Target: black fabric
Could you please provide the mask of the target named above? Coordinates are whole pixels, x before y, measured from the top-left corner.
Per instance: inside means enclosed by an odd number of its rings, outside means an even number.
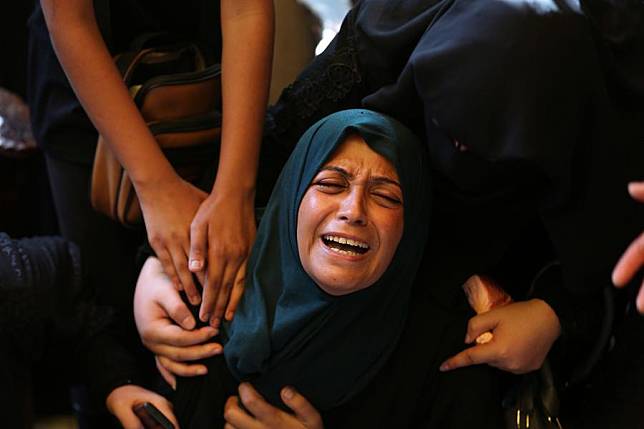
[[[79,247],[89,288],[94,291],[96,303],[115,308],[115,317],[103,336],[95,340],[87,350],[88,358],[88,378],[82,381],[89,386],[94,399],[90,403],[92,409],[96,409],[100,420],[108,421],[109,417],[104,405],[105,397],[114,387],[147,377],[148,372],[155,367],[149,352],[140,344],[132,314],[132,304],[137,272],[136,253],[143,238],[143,232],[129,230],[92,210],[89,201],[89,182],[92,166],[47,157],[47,166],[61,234]]]
[[[3,416],[3,425],[14,428],[29,427],[33,417],[32,388],[41,386],[42,380],[34,380],[33,371],[38,366],[45,366],[55,373],[49,375],[47,382],[63,380],[69,385],[83,378],[84,359],[88,345],[100,336],[111,320],[113,313],[109,307],[99,307],[94,304],[91,293],[83,281],[79,253],[77,247],[58,237],[43,237],[15,240],[0,232],[0,341],[2,345],[0,352],[0,410]]]
[[[408,328],[390,364],[365,391],[365,402],[354,407],[355,425],[367,415],[374,427],[423,427],[409,421],[416,409],[433,410],[417,398],[429,398],[436,366],[426,356],[425,338],[440,336],[444,321],[429,322],[428,306],[437,306],[449,314],[465,300],[460,285],[473,273],[492,273],[512,279],[518,268],[524,278],[531,278],[549,258],[561,258],[564,280],[539,282],[534,293],[554,307],[562,322],[568,360],[573,364],[582,360],[593,343],[598,328],[601,290],[610,283],[610,270],[625,247],[642,229],[643,210],[626,193],[627,181],[641,179],[644,133],[641,115],[616,111],[610,100],[589,21],[567,2],[405,1],[365,0],[351,12],[331,46],[308,67],[270,110],[272,128],[282,135],[281,145],[293,144],[297,130],[319,119],[337,104],[344,108],[365,105],[393,115],[425,137],[431,157],[434,200],[430,238],[422,274],[424,288],[416,288]],[[351,84],[336,101],[335,88],[327,79],[334,65],[356,70]],[[319,100],[303,115],[296,112],[298,93]],[[515,298],[525,297],[530,282],[523,281],[524,288],[511,286]],[[538,268],[512,266],[518,255]],[[456,380],[457,373],[440,375],[447,380]],[[356,52],[357,56],[345,56],[339,52]]]
[[[447,260],[442,272],[454,265],[454,278],[444,287],[434,287],[436,298],[448,303],[461,292],[458,287],[470,273],[485,271],[502,260],[512,240],[536,218],[543,226],[562,265],[565,285],[554,294],[536,292],[550,303],[563,321],[575,319],[574,312],[589,311],[584,305],[596,302],[602,288],[609,284],[612,267],[627,243],[642,229],[642,210],[626,194],[626,182],[640,178],[644,150],[631,121],[614,110],[608,96],[590,26],[573,2],[523,2],[439,1],[393,2],[372,0],[361,3],[356,12],[359,60],[369,90],[363,104],[398,117],[425,134],[436,192],[435,216],[442,220],[437,235],[450,243],[434,252],[437,260],[458,256],[458,267]],[[588,336],[593,327],[564,326],[565,334]]]
[[[621,107],[629,110],[644,111],[644,45],[644,3],[640,0],[580,0],[580,4],[593,27],[598,46],[603,57],[602,63],[608,78],[608,83],[617,104]]]

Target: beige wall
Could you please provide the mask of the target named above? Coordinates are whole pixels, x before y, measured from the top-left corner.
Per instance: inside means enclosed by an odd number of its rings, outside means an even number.
[[[319,20],[310,11],[307,7],[295,0],[275,0],[276,29],[272,79],[269,103],[275,102],[284,87],[291,83],[308,62],[314,57],[315,48],[319,40],[320,26]]]

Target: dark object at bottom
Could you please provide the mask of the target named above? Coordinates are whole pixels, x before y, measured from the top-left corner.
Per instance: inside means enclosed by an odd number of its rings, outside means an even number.
[[[162,412],[151,403],[146,402],[141,404],[136,405],[133,409],[134,412],[141,421],[146,429],[174,429],[174,425],[170,421]]]

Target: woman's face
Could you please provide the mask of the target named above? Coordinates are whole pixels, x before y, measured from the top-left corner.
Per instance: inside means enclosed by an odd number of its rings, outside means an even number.
[[[332,295],[344,295],[370,286],[382,276],[392,259],[403,232],[403,196],[396,170],[388,160],[372,150],[359,135],[350,135],[339,147],[317,174],[303,197],[298,213],[297,236],[299,254],[304,270],[323,290]]]

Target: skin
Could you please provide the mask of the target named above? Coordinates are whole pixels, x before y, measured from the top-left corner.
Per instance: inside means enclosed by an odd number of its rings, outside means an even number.
[[[512,303],[478,315],[469,320],[465,342],[469,344],[474,343],[476,338],[485,332],[492,331],[493,339],[488,343],[475,345],[446,360],[440,367],[440,371],[447,371],[462,367],[478,364],[486,364],[516,374],[526,373],[540,368],[554,342],[560,336],[561,328],[557,315],[548,304],[538,298],[532,300]]]
[[[323,425],[321,417],[317,411],[306,399],[291,387],[282,388],[281,395],[282,401],[293,411],[291,415],[268,404],[258,392],[249,383],[242,383],[239,387],[239,396],[231,396],[225,404],[224,417],[226,421],[225,429],[322,429]],[[245,412],[237,403],[241,400],[245,408],[251,412],[252,416]]]
[[[124,429],[144,429],[143,424],[133,411],[133,407],[138,404],[145,402],[149,402],[153,404],[174,424],[175,428],[180,428],[172,411],[172,404],[162,396],[141,387],[133,385],[125,385],[114,389],[108,396],[106,402],[107,407],[110,412],[117,417]]]
[[[150,257],[146,261],[140,273],[134,296],[134,313],[137,329],[144,345],[156,355],[156,363],[161,374],[170,385],[176,387],[175,375],[186,376],[201,375],[207,373],[206,365],[196,364],[191,365],[186,363],[220,354],[223,350],[218,343],[205,343],[218,333],[217,329],[207,326],[195,330],[195,320],[164,271],[161,262],[156,258]]]
[[[389,161],[369,148],[361,137],[353,134],[343,143],[315,177],[303,198],[298,211],[297,234],[299,256],[305,271],[323,290],[332,295],[343,295],[368,287],[380,278],[390,263],[403,233],[403,213],[402,194],[397,173]],[[355,253],[350,254],[335,252],[333,247],[326,244],[323,238],[330,235],[367,244],[369,249],[363,254]]]
[[[201,318],[216,325],[226,310],[226,318],[232,318],[241,292],[245,262],[255,236],[254,209],[255,183],[261,134],[270,80],[274,26],[273,3],[268,0],[221,0],[223,46],[222,61],[223,118],[220,162],[216,180],[210,195],[202,192],[179,177],[163,155],[144,122],[122,81],[98,29],[91,0],[40,0],[55,52],[79,100],[96,128],[108,143],[132,179],[141,205],[149,240],[168,275],[178,289],[185,289],[192,303],[198,304],[201,300],[188,266],[188,258],[193,272],[206,272]]]
[[[612,280],[615,286],[619,288],[623,288],[633,279],[636,274],[644,265],[644,231],[631,243],[618,262],[614,269],[612,276]],[[644,182],[633,182],[629,184],[628,190],[631,196],[638,201],[644,202]],[[644,281],[640,287],[636,302],[637,310],[644,315]]]
[[[305,271],[328,293],[339,295],[349,293],[369,286],[379,278],[390,263],[402,235],[403,227],[403,201],[397,173],[390,162],[370,149],[361,137],[354,135],[348,137],[316,176],[302,199],[298,213],[298,248]],[[216,334],[216,330],[206,331],[210,327],[195,331],[188,331],[195,326],[194,320],[156,258],[148,258],[137,281],[134,303],[135,320],[143,343],[157,355],[157,366],[168,383],[175,385],[174,375],[189,376],[200,375],[206,372],[206,366],[184,363],[221,353],[219,344],[200,344]],[[239,397],[254,417],[249,416],[237,406],[234,397],[230,398],[226,406],[226,417],[229,428],[322,428],[320,415],[305,399],[291,388],[285,388],[282,392],[283,400],[296,414],[285,413],[268,404],[250,385],[243,383],[239,388]],[[369,243],[369,251],[359,257],[339,255],[328,249],[320,240],[320,236],[330,232]]]

